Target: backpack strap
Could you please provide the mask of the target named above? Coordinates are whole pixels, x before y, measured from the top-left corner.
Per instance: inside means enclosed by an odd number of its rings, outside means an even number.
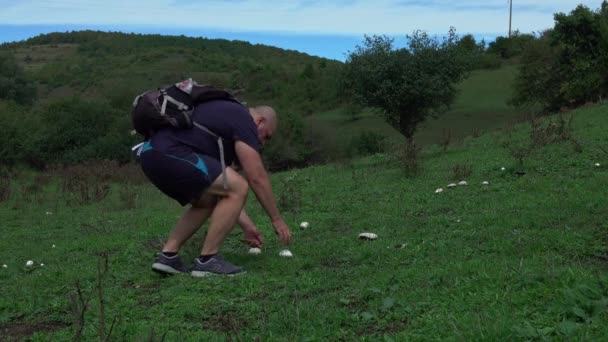
[[[189,106],[175,99],[169,95],[168,94],[165,89],[161,89],[160,92],[161,93],[163,97],[163,101],[160,114],[165,116],[167,102],[170,102],[176,106],[178,110],[182,111],[189,110]]]
[[[222,137],[210,130],[206,127],[194,121],[192,121],[194,126],[204,131],[212,136],[216,138],[219,146],[222,171],[223,182],[223,186],[225,190],[228,190],[227,179],[225,160],[224,153],[223,141]]]

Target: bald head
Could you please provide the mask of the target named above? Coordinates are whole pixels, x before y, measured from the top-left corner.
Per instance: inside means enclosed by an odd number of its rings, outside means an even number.
[[[261,143],[264,144],[271,139],[275,132],[277,127],[277,116],[275,111],[272,107],[268,106],[257,106],[249,109],[249,111],[254,120],[255,123],[258,130],[258,138]]]
[[[271,124],[272,126],[276,127],[276,113],[274,109],[272,107],[268,106],[257,106],[249,109],[251,114],[254,118],[254,120],[259,117],[263,117],[267,124]]]

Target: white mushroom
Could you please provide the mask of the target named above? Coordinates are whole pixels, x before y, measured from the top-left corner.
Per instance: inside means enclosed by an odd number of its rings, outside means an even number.
[[[366,240],[373,240],[377,239],[378,235],[373,233],[362,233],[357,236],[361,239]]]
[[[289,250],[285,249],[281,251],[280,250],[279,256],[287,258],[289,258],[293,257],[293,255]]]
[[[446,186],[449,188],[452,188],[457,186],[457,184],[453,183],[450,184]]]
[[[33,266],[34,264],[35,263],[31,260],[29,260],[26,262],[26,266],[29,267]]]
[[[463,180],[464,181],[461,181],[457,184],[463,186],[465,186],[469,184],[467,182]]]
[[[505,171],[507,169],[505,167],[501,167],[501,171]]]
[[[300,227],[301,229],[305,229],[309,228],[309,223],[305,221],[300,223]]]
[[[9,267],[5,264],[3,264],[2,266],[3,268],[7,268]]]
[[[262,252],[260,248],[254,247],[252,248],[250,248],[248,252],[249,254],[253,254],[258,255],[256,254],[261,254],[261,252]]]
[[[595,165],[596,167],[600,167],[601,166],[600,163],[596,163]]]
[[[442,188],[438,188],[435,192],[435,193],[439,193],[443,192],[443,189]]]
[[[480,184],[485,185],[489,185],[489,182],[488,181],[484,181]]]

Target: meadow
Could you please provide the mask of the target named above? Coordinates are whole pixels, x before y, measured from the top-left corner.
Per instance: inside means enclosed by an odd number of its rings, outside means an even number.
[[[421,169],[414,175],[404,173],[399,157],[389,152],[343,162],[272,174],[273,186],[280,206],[293,232],[292,259],[279,258],[280,246],[253,195],[248,199],[247,210],[265,235],[266,245],[261,255],[247,255],[238,228],[227,238],[222,251],[226,258],[249,271],[242,277],[198,279],[187,276],[159,277],[149,267],[182,209],[146,183],[135,167],[110,165],[51,172],[47,174],[17,171],[2,185],[0,259],[0,320],[0,340],[65,341],[80,337],[88,340],[143,341],[191,341],[460,340],[608,340],[608,200],[605,189],[608,178],[607,104],[602,104],[543,119],[469,137],[444,149],[434,144],[423,149],[419,157]],[[181,253],[185,261],[196,258],[204,232],[203,227]],[[367,242],[356,237],[363,232],[377,233],[378,239]],[[446,185],[464,180],[469,184],[450,188]],[[311,222],[307,230],[297,228],[300,221]],[[482,102],[477,113],[487,112]]]

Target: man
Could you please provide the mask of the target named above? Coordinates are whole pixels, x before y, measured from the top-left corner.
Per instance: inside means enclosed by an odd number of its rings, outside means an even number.
[[[280,241],[285,244],[289,243],[291,235],[289,228],[280,215],[271,188],[270,180],[259,153],[261,146],[271,139],[277,128],[276,112],[269,106],[261,106],[248,109],[235,101],[216,100],[198,104],[193,113],[193,120],[223,138],[223,152],[226,165],[239,164],[244,172],[244,178],[231,167],[225,167],[225,179],[222,173],[221,154],[217,138],[200,128],[184,129],[167,128],[159,130],[145,143],[140,156],[142,169],[151,182],[165,194],[179,202],[183,206],[190,204],[174,227],[165,245],[152,266],[155,271],[168,274],[186,272],[178,254],[180,248],[201,226],[210,216],[210,223],[200,256],[194,260],[191,275],[197,277],[212,275],[234,275],[242,273],[243,269],[224,260],[219,253],[221,244],[237,222],[242,227],[244,234],[243,241],[253,247],[263,247],[264,241],[261,233],[245,212],[244,207],[250,186],[269,217]]]

